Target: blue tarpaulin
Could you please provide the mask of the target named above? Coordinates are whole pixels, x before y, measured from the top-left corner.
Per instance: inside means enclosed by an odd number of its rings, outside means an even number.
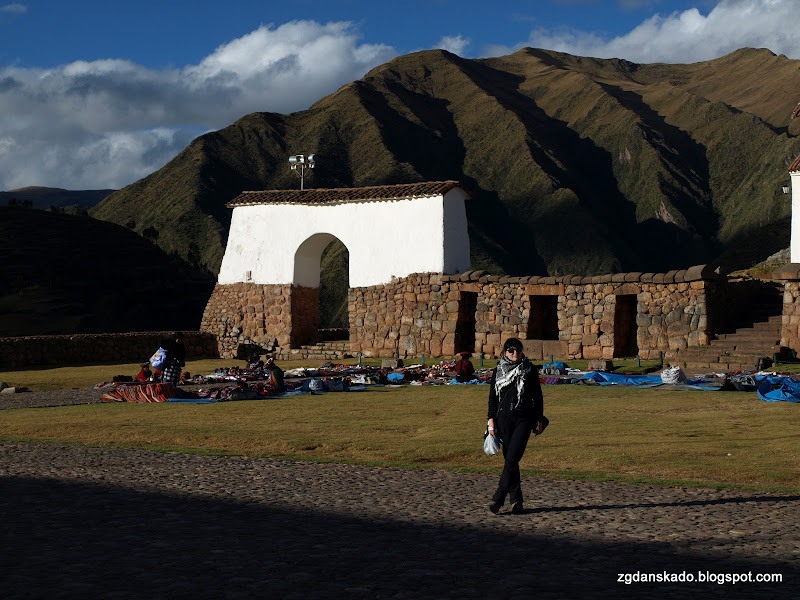
[[[552,362],[548,362],[543,365],[543,369],[552,368],[560,370],[563,370],[567,368],[567,367],[566,363],[559,361],[554,361]]]
[[[629,385],[644,386],[661,385],[663,382],[660,376],[642,375],[633,375],[619,374],[596,371],[589,371],[578,380],[590,380],[595,382],[600,385]]]
[[[168,398],[165,402],[176,403],[192,403],[199,404],[212,403],[216,403],[220,401],[218,399],[206,398]]]
[[[654,387],[664,385],[674,385],[672,384],[665,384],[659,375],[635,375],[619,374],[604,372],[592,371],[579,378],[576,382],[590,380],[601,386],[614,385],[620,385],[642,387]],[[695,379],[686,381],[678,385],[692,387],[693,389],[710,390],[719,389],[716,387],[708,386],[703,384],[711,383],[710,380],[700,379]]]
[[[796,379],[787,377],[783,378],[765,377],[758,387],[757,392],[760,399],[769,402],[787,401],[796,403],[800,402],[800,382]],[[779,387],[772,389],[775,384],[775,379],[781,379]]]

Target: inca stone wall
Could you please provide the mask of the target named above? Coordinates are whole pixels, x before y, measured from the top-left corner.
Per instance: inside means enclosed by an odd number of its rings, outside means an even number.
[[[447,356],[466,350],[489,356],[499,356],[505,339],[516,336],[524,341],[526,354],[537,361],[552,356],[560,358],[607,358],[636,355],[648,359],[691,346],[706,345],[709,340],[708,304],[718,275],[705,265],[661,274],[647,273],[627,273],[594,277],[496,277],[475,271],[456,276],[416,274],[385,285],[351,289],[349,295],[350,332],[351,350],[369,356],[410,356],[414,355]]]
[[[250,347],[257,352],[273,351],[279,348],[290,348],[314,341],[318,326],[318,289],[288,285],[268,285],[249,283],[217,284],[205,309],[200,329],[217,337],[219,356],[224,357],[246,356]]]
[[[781,337],[780,345],[800,352],[800,263],[790,263],[773,272],[773,278],[784,280],[784,292]]]
[[[138,332],[132,333],[54,335],[0,338],[0,365],[16,366],[74,364],[96,364],[115,361],[146,362],[158,348],[163,340],[169,338],[172,332]],[[216,338],[208,333],[183,331],[187,356],[217,357]]]
[[[784,305],[782,321],[781,338],[781,346],[784,346],[795,349],[800,349],[800,281],[787,281],[784,286]]]

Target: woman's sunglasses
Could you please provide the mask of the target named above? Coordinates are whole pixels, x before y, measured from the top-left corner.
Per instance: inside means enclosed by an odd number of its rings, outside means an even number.
[[[508,353],[513,354],[521,354],[523,350],[515,348],[511,348],[505,351]]]

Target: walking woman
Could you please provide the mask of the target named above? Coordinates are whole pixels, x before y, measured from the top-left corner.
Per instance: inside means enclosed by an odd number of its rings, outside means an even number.
[[[177,386],[180,379],[181,369],[185,364],[185,349],[183,341],[184,337],[182,332],[174,332],[166,349],[166,359],[162,379],[163,382],[170,382]]]
[[[548,421],[543,415],[543,397],[537,369],[523,353],[521,340],[512,337],[504,343],[502,356],[492,376],[488,404],[488,434],[495,436],[501,442],[505,463],[498,487],[488,508],[495,515],[504,504],[507,496],[512,506],[511,513],[519,514],[523,513],[523,498],[519,465],[532,432],[536,435],[541,434]]]

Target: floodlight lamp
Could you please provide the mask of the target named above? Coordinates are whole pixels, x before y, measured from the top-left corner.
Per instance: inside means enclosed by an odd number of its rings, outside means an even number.
[[[290,169],[300,173],[299,174],[301,179],[301,185],[300,189],[304,190],[304,173],[306,169],[314,169],[315,155],[311,154],[307,156],[301,154],[290,156],[288,160],[290,165]]]
[[[315,161],[315,154],[309,154],[307,158],[308,163],[313,166],[313,165]]]
[[[782,191],[784,195],[787,195],[789,192],[789,186],[785,185],[783,186],[782,187]]]

